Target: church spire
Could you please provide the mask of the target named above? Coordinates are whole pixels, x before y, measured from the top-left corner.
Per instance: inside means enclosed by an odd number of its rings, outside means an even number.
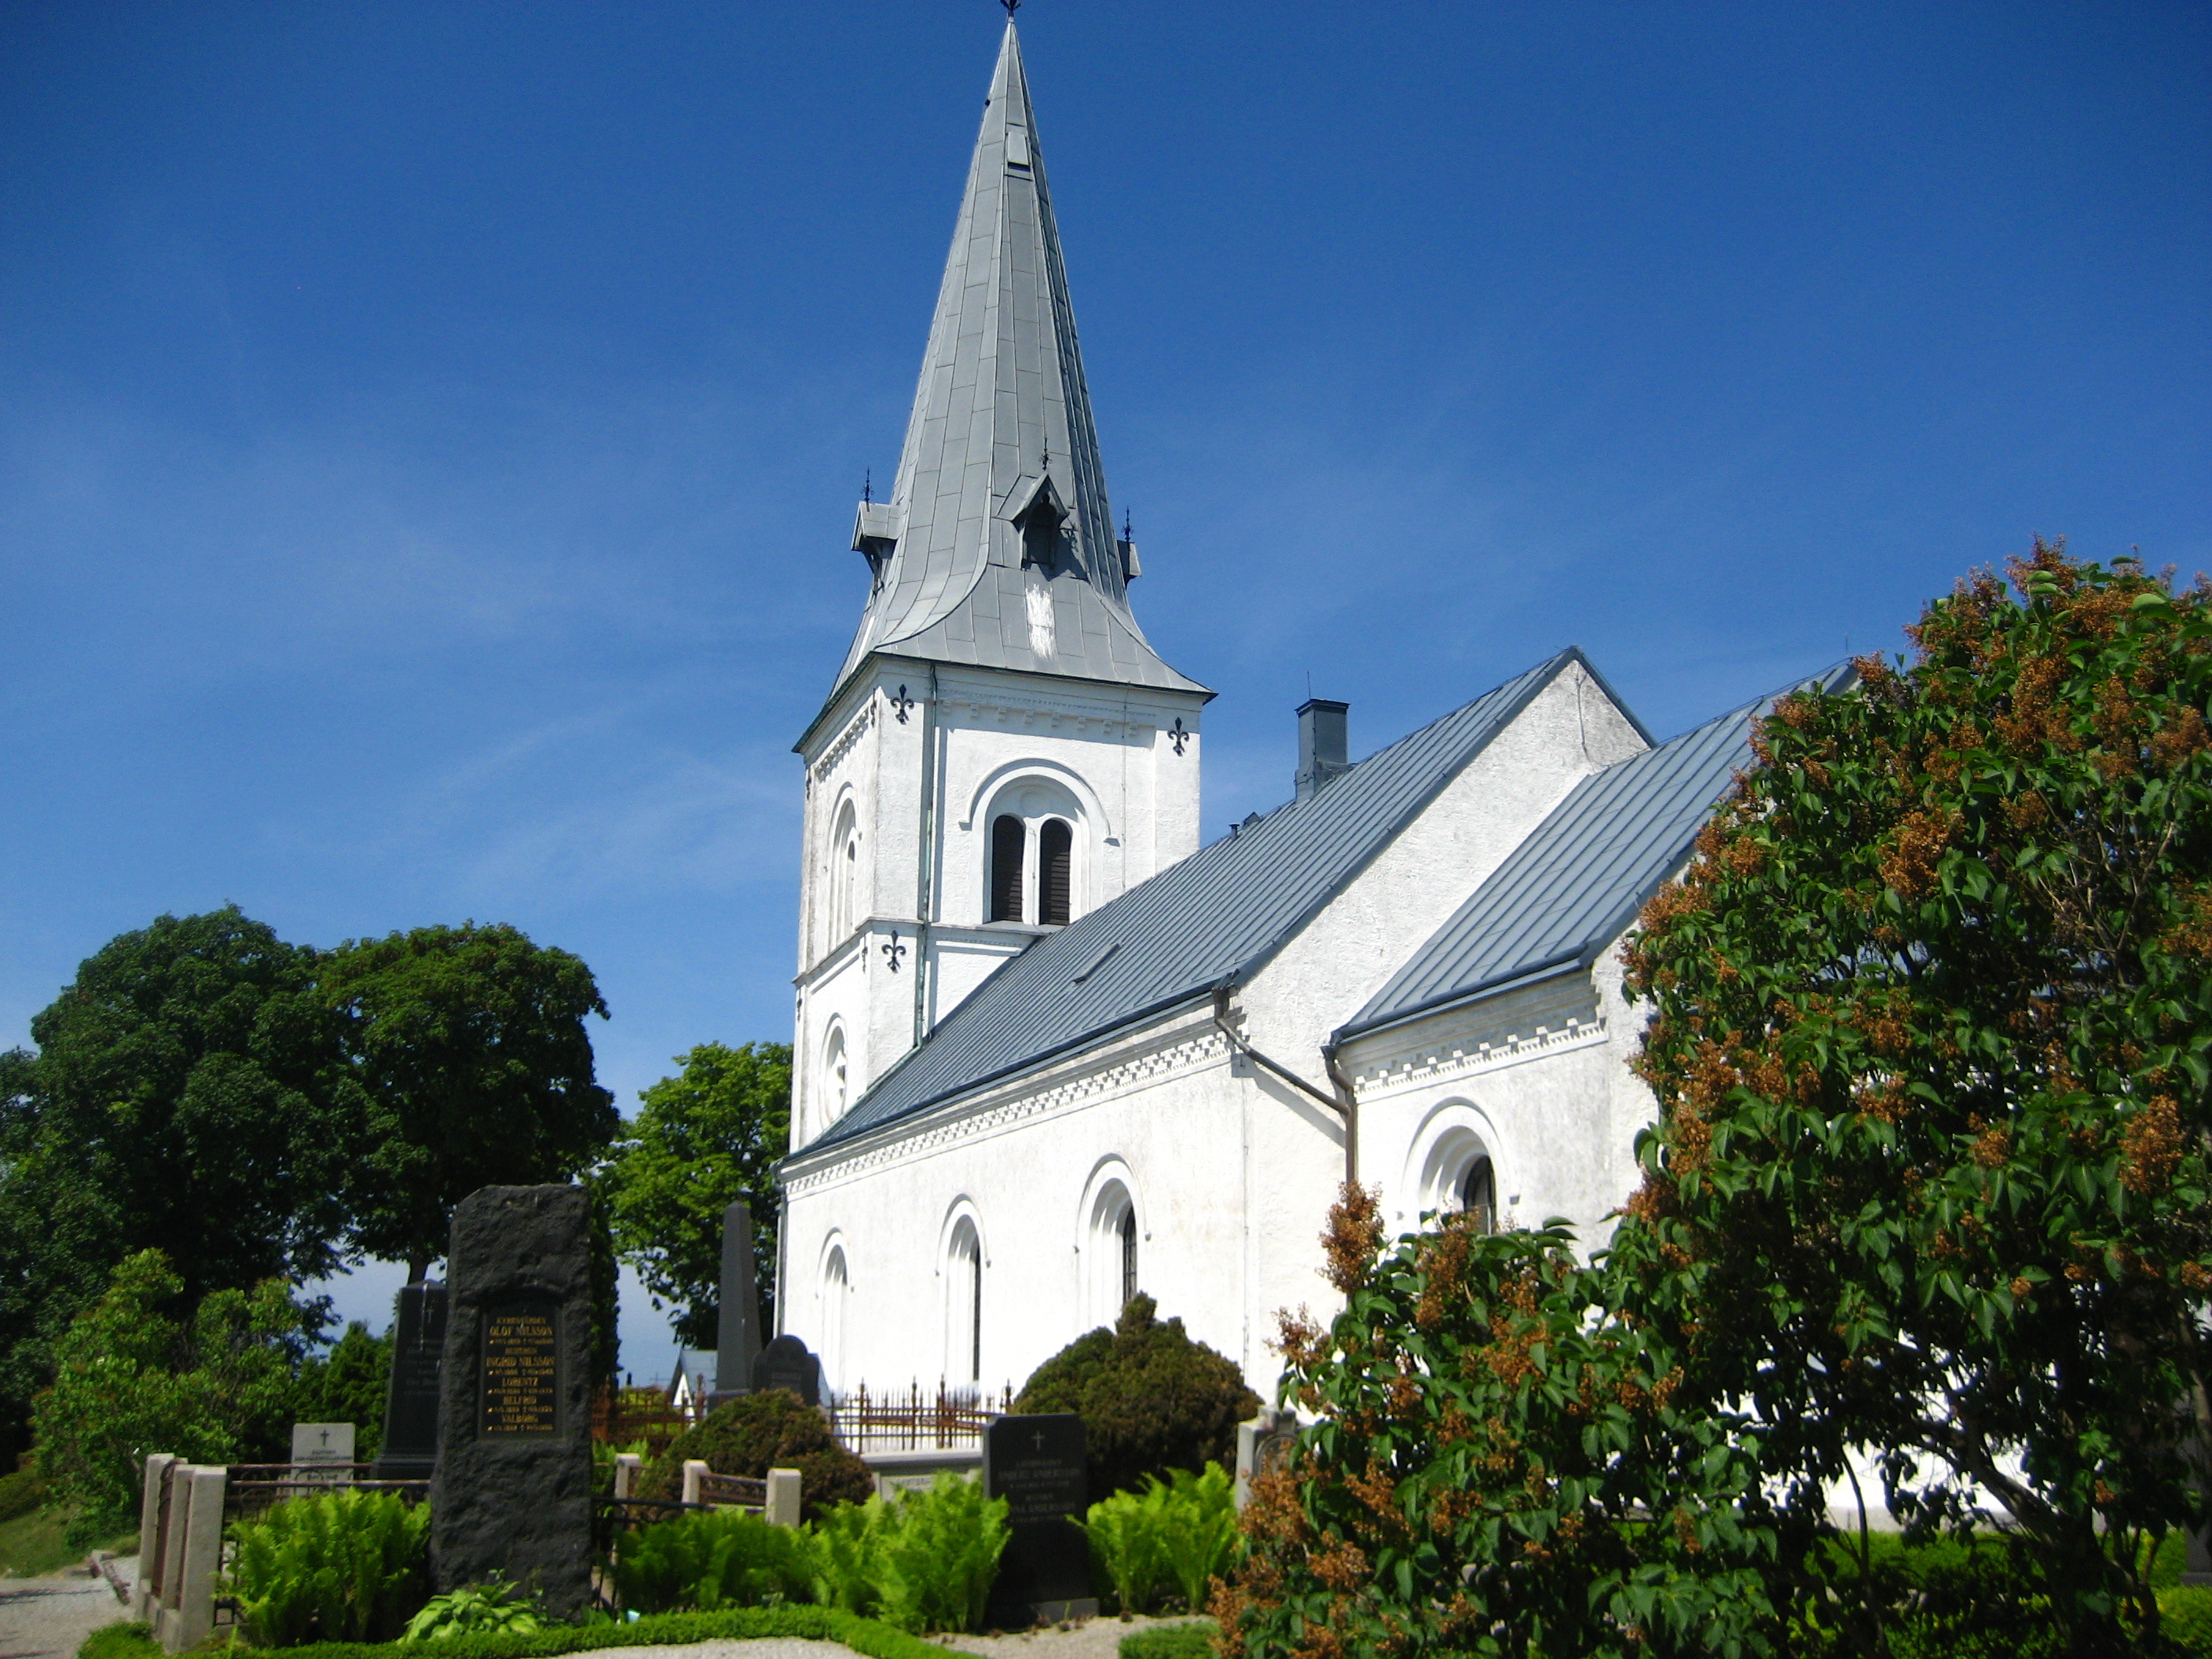
[[[867,555],[874,581],[840,684],[872,653],[1185,690],[1203,690],[1167,665],[1146,643],[1127,603],[1135,550],[1115,536],[1029,88],[1011,10],[969,173],[890,499],[860,505],[853,545]]]

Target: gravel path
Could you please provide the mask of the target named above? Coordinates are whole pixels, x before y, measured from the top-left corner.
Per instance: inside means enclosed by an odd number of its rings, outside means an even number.
[[[1184,1618],[1135,1617],[1127,1621],[1111,1615],[1036,1631],[993,1636],[960,1635],[933,1638],[946,1647],[991,1659],[1115,1659],[1121,1638],[1138,1631],[1163,1625],[1189,1622]]]
[[[0,1579],[0,1659],[72,1659],[80,1644],[94,1629],[125,1620],[128,1613],[105,1579],[88,1575],[82,1566],[64,1573],[40,1577]]]

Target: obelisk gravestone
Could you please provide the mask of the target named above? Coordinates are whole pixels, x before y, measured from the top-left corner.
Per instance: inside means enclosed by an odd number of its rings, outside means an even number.
[[[741,1200],[728,1206],[724,1212],[718,1320],[715,1393],[733,1395],[751,1389],[755,1363],[761,1351],[760,1319],[755,1261],[753,1229],[749,1205]]]
[[[432,1486],[431,1571],[441,1591],[502,1577],[538,1595],[556,1615],[573,1613],[590,1599],[591,1480],[589,1382],[591,1293],[586,1197],[574,1186],[484,1188],[461,1201],[453,1223],[436,1470]]]
[[[371,1474],[378,1480],[428,1481],[432,1476],[436,1452],[441,1370],[445,1340],[447,1301],[445,1285],[433,1281],[406,1285],[396,1298],[395,1343],[380,1453]]]

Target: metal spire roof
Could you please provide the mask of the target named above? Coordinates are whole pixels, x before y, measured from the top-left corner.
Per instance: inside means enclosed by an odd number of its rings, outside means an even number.
[[[1127,605],[1135,552],[1115,538],[1024,64],[1010,14],[968,178],[890,500],[860,504],[853,546],[868,555],[875,582],[838,684],[872,652],[1195,691],[1206,690],[1168,666],[1147,644]]]

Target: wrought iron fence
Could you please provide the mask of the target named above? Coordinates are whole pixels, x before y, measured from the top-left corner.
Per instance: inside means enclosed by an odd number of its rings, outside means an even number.
[[[696,1418],[691,1411],[672,1404],[659,1389],[600,1389],[593,1395],[592,1431],[593,1439],[620,1448],[644,1442],[648,1460],[658,1460],[676,1437],[694,1425]]]
[[[988,1423],[1012,1410],[1013,1394],[1010,1382],[999,1395],[951,1389],[941,1382],[932,1393],[926,1393],[917,1380],[906,1391],[873,1394],[864,1383],[829,1407],[836,1436],[848,1449],[855,1452],[957,1449],[980,1443]]]

